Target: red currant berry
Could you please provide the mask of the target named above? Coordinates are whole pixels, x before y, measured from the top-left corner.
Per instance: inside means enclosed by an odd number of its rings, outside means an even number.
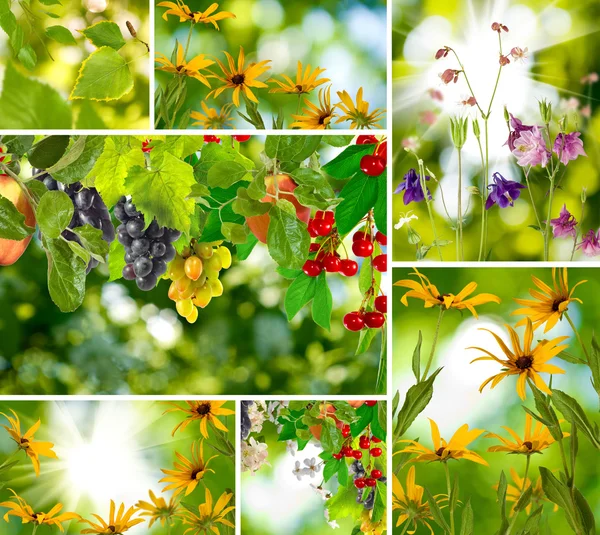
[[[354,450],[352,455],[356,460],[360,460],[362,458],[363,454],[360,450]]]
[[[307,229],[309,234],[311,238],[316,238],[319,236],[313,226],[314,221],[315,220],[311,219],[308,221],[308,225]]]
[[[353,242],[363,239],[369,241],[371,241],[371,237],[369,233],[368,234],[368,229],[367,227],[363,227],[357,231],[353,234]]]
[[[248,141],[251,137],[251,135],[232,135],[233,139],[241,143],[244,142]]]
[[[219,143],[222,141],[221,140],[218,136],[214,135],[204,135],[204,142],[207,143]]]
[[[309,248],[309,252],[311,253],[315,253],[319,251],[321,247],[321,245],[317,243],[311,243]]]
[[[377,457],[381,456],[382,452],[382,449],[377,447],[370,450],[370,453],[372,457]]]
[[[341,432],[343,437],[347,437],[349,436],[351,432],[350,427],[349,425],[345,425],[342,429]]]
[[[333,227],[332,223],[327,221],[324,219],[314,219],[312,223],[313,230],[319,236],[326,236],[330,234]]]
[[[359,445],[361,449],[369,449],[370,447],[370,441],[369,439],[365,437],[365,440],[362,439],[363,438],[362,436],[360,441],[359,440]]]
[[[375,479],[371,478],[366,478],[365,481],[366,486],[371,487],[375,487],[377,483]]]
[[[344,316],[343,321],[345,327],[349,330],[355,332],[362,330],[364,327],[364,321],[361,316],[358,312],[350,312]]]
[[[380,143],[376,149],[374,154],[384,160],[388,159],[387,158],[387,141],[384,141]]]
[[[374,301],[374,305],[376,310],[382,313],[387,313],[387,296],[383,295],[379,295]]]
[[[350,277],[356,275],[358,271],[358,264],[355,260],[345,259],[341,260],[340,269],[339,271],[345,276]]]
[[[385,317],[382,313],[378,312],[369,312],[364,315],[364,322],[367,327],[377,329],[382,327],[385,323]]]
[[[336,256],[332,254],[329,254],[324,257],[323,262],[323,266],[326,272],[331,273],[336,273],[340,271],[341,267],[341,260]]]
[[[320,274],[322,270],[322,266],[320,262],[313,260],[308,259],[303,266],[303,270],[306,275],[310,277],[316,277]]]
[[[152,151],[152,147],[148,147],[152,140],[150,139],[146,139],[146,140],[142,142],[142,152],[146,153],[150,153]]]
[[[369,241],[363,239],[359,239],[354,242],[352,246],[352,250],[354,254],[358,257],[366,257],[370,256],[373,252],[373,244]]]
[[[348,447],[346,447],[346,448],[343,452],[344,457],[349,458],[353,457],[354,450],[352,448]]]
[[[377,177],[381,175],[386,169],[386,161],[377,156],[373,155],[366,155],[361,158],[360,164],[360,168],[362,172],[368,176],[373,177]]]
[[[377,401],[375,400],[367,400],[369,401],[365,401],[365,405],[372,407],[376,405],[377,403]]]
[[[377,138],[373,135],[361,135],[357,137],[356,144],[358,145],[371,144],[375,144],[378,142]]]
[[[385,254],[380,254],[373,259],[372,264],[374,269],[381,272],[386,272],[387,270],[387,255]]]
[[[383,474],[381,470],[376,469],[371,471],[371,477],[375,479],[379,479],[381,478]]]
[[[387,246],[387,236],[382,233],[383,232],[378,231],[375,236],[376,241],[382,246]]]
[[[358,479],[354,480],[354,484],[357,489],[363,489],[366,485],[365,479],[363,478],[356,478]]]
[[[331,455],[333,456],[332,457],[337,460],[339,460],[344,456],[340,453],[335,453]]]
[[[373,443],[381,443],[382,441],[382,440],[374,436],[371,439]]]

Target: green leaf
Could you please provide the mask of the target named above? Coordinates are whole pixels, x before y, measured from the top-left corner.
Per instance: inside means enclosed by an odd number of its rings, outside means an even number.
[[[373,211],[375,223],[377,227],[383,234],[387,235],[387,171],[377,178],[378,189],[377,198]]]
[[[93,52],[82,64],[76,81],[70,96],[70,100],[81,99],[87,99],[103,101],[119,100],[133,89],[134,81],[127,62],[112,47],[104,46]]]
[[[98,48],[105,46],[107,46],[117,51],[121,49],[126,44],[121,31],[118,25],[111,21],[101,21],[92,25],[85,29],[80,31],[92,44]]]
[[[356,415],[358,416],[358,420],[351,425],[351,433],[353,437],[357,436],[370,424],[374,421],[374,417],[375,411],[374,407],[370,407],[364,404],[356,410]]]
[[[29,162],[33,167],[44,170],[47,169],[59,161],[65,152],[69,142],[69,136],[59,135],[45,137],[32,147],[28,155]]]
[[[342,234],[347,234],[354,228],[374,205],[377,199],[378,191],[378,181],[360,172],[350,180],[342,190],[339,196],[343,199],[336,209],[336,219],[338,231]]]
[[[203,146],[201,151],[200,160],[198,164],[194,166],[195,174],[199,183],[208,184],[208,173],[212,166],[221,161],[234,161],[242,165],[246,170],[250,170],[254,168],[254,162],[241,154],[233,148],[224,146],[216,143],[208,143]],[[186,136],[189,137],[199,137],[197,136]]]
[[[236,247],[236,251],[237,259],[240,261],[246,260],[250,255],[254,248],[258,244],[258,240],[251,232],[248,236],[247,241],[243,244],[238,244]]]
[[[216,163],[208,170],[208,185],[213,188],[216,187],[227,188],[245,178],[251,177],[246,169],[240,163],[233,161],[221,161]]]
[[[552,389],[552,403],[563,415],[568,422],[577,426],[577,429],[585,435],[596,449],[600,449],[600,438],[596,429],[593,427],[583,409],[575,399],[560,390]]]
[[[6,146],[6,152],[13,154],[13,159],[20,159],[23,155],[29,151],[35,139],[33,135],[6,135],[1,138],[2,143]]]
[[[193,200],[188,198],[195,180],[193,174],[193,169],[190,165],[167,153],[164,158],[161,166],[150,170],[137,165],[131,168],[125,180],[125,187],[131,196],[136,208],[143,213],[148,224],[156,217],[158,225],[180,230],[185,233],[189,232],[191,222],[190,218],[195,210],[195,204]]]
[[[411,386],[408,390],[403,404],[397,416],[397,422],[394,434],[396,439],[401,438],[408,429],[417,416],[422,412],[431,400],[433,393],[433,387],[435,379],[443,368],[439,368],[425,380],[415,385]]]
[[[56,90],[45,84],[22,76],[10,62],[6,66],[2,93],[0,97],[0,128],[5,129],[70,129],[72,125],[71,109]]]
[[[78,113],[75,128],[77,130],[96,130],[107,129],[106,125],[94,107],[96,106],[92,101],[82,100],[78,107]]]
[[[328,285],[325,271],[322,271],[317,278],[317,285],[314,299],[312,305],[312,315],[316,324],[329,331],[330,329],[331,315],[333,302],[331,292]]]
[[[372,512],[371,522],[376,523],[381,521],[384,515],[386,510],[387,494],[387,486],[383,483],[377,480],[376,486],[373,490],[375,493],[374,502],[374,506]]]
[[[547,498],[559,506],[566,512],[569,523],[574,529],[574,531],[579,531],[575,528],[579,523],[577,517],[577,513],[574,508],[568,487],[554,476],[550,470],[544,467],[539,467],[542,480],[542,487]]]
[[[100,262],[104,263],[107,255],[109,252],[109,246],[107,242],[102,239],[103,234],[102,230],[95,228],[88,224],[81,227],[76,227],[73,231],[79,238],[83,247],[91,254],[91,256]]]
[[[597,340],[595,334],[592,335],[590,358],[590,362],[589,365],[591,370],[592,376],[592,384],[596,392],[600,397],[600,345]]]
[[[79,256],[73,253],[66,241],[61,239],[48,239],[44,237],[43,243],[48,259],[48,288],[52,300],[62,312],[73,312],[82,304],[85,293],[86,265]]]
[[[31,235],[35,229],[27,226],[25,223],[25,217],[9,199],[0,195],[0,238],[4,239],[20,241]]]
[[[363,510],[364,510],[363,505],[356,502],[356,490],[353,485],[347,487],[343,486],[339,487],[335,495],[327,501],[327,508],[329,512],[329,521],[338,520],[346,517],[359,518]]]
[[[594,513],[586,499],[578,489],[574,487],[573,491],[575,500],[575,505],[579,513],[579,517],[581,520],[585,533],[592,535],[596,534],[596,526]]]
[[[122,271],[126,264],[124,259],[125,251],[123,246],[115,239],[111,244],[109,250],[108,262],[109,272],[109,282],[122,278]]]
[[[324,143],[333,147],[339,148],[347,146],[355,137],[352,135],[326,135],[321,138]]]
[[[373,153],[374,148],[372,144],[370,145],[353,145],[349,146],[340,154],[335,158],[326,164],[322,169],[329,175],[338,179],[346,179],[354,176],[360,169],[360,162],[363,156]]]
[[[46,6],[61,5],[62,5],[60,1],[61,0],[39,0],[40,3]]]
[[[240,187],[237,191],[237,197],[233,204],[232,208],[235,213],[248,217],[266,214],[272,208],[272,203],[267,202],[265,203],[252,199],[248,194],[248,189]]]
[[[130,136],[109,136],[105,138],[104,149],[87,176],[94,178],[94,185],[109,208],[115,205],[121,196],[126,195],[125,182],[129,169],[135,166],[144,167],[144,157],[140,146],[132,146]]]
[[[348,466],[344,458],[340,459],[340,464],[339,469],[337,473],[338,479],[338,483],[343,486],[347,486],[349,477],[348,470]]]
[[[322,421],[321,444],[324,449],[331,452],[336,452],[340,450],[343,444],[343,437],[340,430],[337,427],[335,421],[331,418],[324,418]]]
[[[48,37],[53,40],[61,44],[68,45],[77,45],[76,41],[72,34],[68,29],[63,26],[59,25],[54,25],[46,28],[45,32]]]
[[[419,329],[417,344],[413,352],[412,363],[412,371],[415,376],[417,383],[420,382],[420,361],[422,341],[422,333]]]
[[[59,237],[63,231],[67,228],[74,214],[74,207],[72,201],[66,193],[59,191],[48,191],[42,196],[37,209],[37,222],[41,231],[46,237],[54,239]]]
[[[427,501],[429,505],[430,511],[432,515],[434,520],[446,533],[450,533],[450,528],[447,523],[439,506],[436,501],[434,497],[430,492],[429,489],[425,488],[425,493]]]
[[[542,418],[547,422],[547,426],[551,434],[555,440],[562,440],[562,432],[558,418],[547,397],[538,388],[531,384],[531,389],[534,396],[536,407]]]
[[[267,136],[265,143],[265,154],[270,158],[279,160],[281,162],[294,162],[299,163],[310,157],[318,148],[321,141],[321,136]]]
[[[539,529],[540,521],[543,510],[543,506],[540,506],[531,513],[527,519],[523,527],[523,534],[531,535],[535,535],[539,534]]]
[[[221,231],[224,237],[233,244],[244,244],[247,240],[249,234],[249,230],[247,226],[241,224],[229,222],[224,222],[221,226]]]
[[[288,321],[292,320],[300,310],[314,298],[317,290],[317,279],[314,277],[309,277],[305,274],[302,271],[289,287],[286,293],[284,304]]]
[[[532,489],[531,484],[521,495],[518,500],[514,507],[514,512],[517,513],[525,509],[529,504],[531,500],[532,494]]]
[[[30,44],[25,44],[18,52],[17,56],[22,65],[25,66],[28,70],[32,71],[35,67],[37,63],[37,56],[34,50]]]
[[[497,498],[499,505],[500,509],[501,521],[501,526],[498,532],[503,534],[508,527],[508,522],[506,514],[506,495],[508,486],[506,478],[503,470],[501,473],[497,491]]]
[[[474,519],[473,512],[470,499],[469,499],[465,507],[464,507],[461,519],[461,528],[460,535],[474,535]]]
[[[376,329],[364,329],[360,331],[359,340],[355,354],[356,355],[360,355],[365,353],[370,347],[374,339],[377,335],[379,331]]]
[[[249,197],[255,200],[259,200],[263,199],[266,195],[266,186],[265,182],[266,172],[266,168],[262,168],[256,175],[248,187],[248,193]]]
[[[281,199],[269,211],[270,220],[267,238],[268,251],[271,256],[280,266],[292,269],[301,269],[306,261],[311,240],[307,230],[307,225],[297,218],[295,208],[291,202]]]
[[[332,459],[327,461],[324,465],[323,470],[323,478],[325,482],[329,481],[339,470],[342,463],[345,464],[344,460],[340,460]]]
[[[87,176],[94,167],[99,157],[102,153],[104,145],[104,136],[79,136],[75,141],[66,154],[55,164],[48,171],[55,179],[66,184],[71,184],[80,181]]]

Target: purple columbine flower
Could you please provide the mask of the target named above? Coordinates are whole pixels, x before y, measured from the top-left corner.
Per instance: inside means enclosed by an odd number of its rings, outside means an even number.
[[[517,162],[521,167],[542,165],[540,166],[544,167],[548,164],[550,153],[546,145],[542,132],[538,126],[534,126],[531,131],[522,131],[520,135],[514,142],[515,148],[511,151],[517,158]]]
[[[583,142],[579,138],[582,134],[579,132],[574,132],[565,135],[561,133],[557,135],[553,148],[554,153],[558,155],[561,162],[565,165],[567,165],[569,161],[574,160],[579,156],[587,156],[583,147]]]
[[[584,254],[589,257],[592,257],[600,255],[600,228],[597,233],[592,229],[590,229],[587,234],[584,235],[581,242],[578,244],[577,249],[582,249]]]
[[[510,114],[510,126],[514,129],[510,131],[509,137],[506,143],[508,144],[511,151],[515,150],[515,146],[514,144],[515,140],[519,138],[522,132],[527,131],[532,131],[535,126],[525,125],[522,122],[522,121]]]
[[[551,223],[553,231],[553,237],[555,238],[572,237],[574,240],[577,236],[577,229],[576,231],[577,222],[575,218],[567,209],[565,203],[561,210],[559,217],[551,220]]]
[[[396,194],[404,191],[403,201],[405,206],[412,202],[420,202],[424,200],[424,195],[420,180],[420,178],[415,169],[410,169],[404,176],[403,181],[398,186],[394,192]],[[429,181],[431,176],[425,176],[425,180]],[[429,190],[427,191],[429,199],[432,199]]]
[[[500,208],[505,208],[509,206],[514,206],[514,202],[520,195],[520,190],[525,188],[526,186],[518,182],[506,179],[499,173],[497,172],[493,174],[494,184],[488,185],[488,189],[491,191],[487,199],[485,208],[488,210],[496,203]]]

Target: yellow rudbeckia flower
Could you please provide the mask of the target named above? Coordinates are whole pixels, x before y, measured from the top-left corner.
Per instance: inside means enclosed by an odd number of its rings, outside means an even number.
[[[199,505],[197,514],[188,510],[185,511],[182,517],[184,526],[192,526],[184,532],[193,535],[210,535],[208,534],[220,535],[219,524],[235,529],[234,524],[225,518],[236,507],[227,505],[233,497],[233,493],[223,492],[215,504],[213,506],[213,498],[208,488],[205,489],[205,503]]]
[[[335,105],[344,113],[336,122],[336,124],[346,121],[351,121],[351,129],[373,129],[382,128],[381,124],[378,122],[386,111],[378,108],[369,113],[369,103],[363,99],[363,87],[358,90],[356,97],[356,105],[347,91],[337,92],[341,102]]]
[[[140,518],[132,519],[132,516],[136,514],[138,510],[132,506],[125,513],[125,506],[122,502],[115,516],[115,502],[111,500],[109,517],[108,521],[103,520],[99,515],[93,515],[97,522],[93,522],[83,518],[81,522],[89,524],[92,527],[81,530],[81,534],[110,535],[121,535],[136,525],[144,522],[145,520]]]
[[[230,416],[235,414],[235,411],[222,407],[227,401],[207,400],[195,400],[191,401],[186,401],[187,407],[181,407],[175,403],[167,403],[176,407],[168,410],[162,414],[174,412],[185,412],[188,416],[172,430],[172,437],[179,430],[183,431],[191,423],[195,421],[200,421],[200,431],[204,438],[208,438],[208,423],[210,423],[220,430],[226,432],[228,431],[227,427],[216,417],[221,416]]]
[[[199,72],[215,63],[211,60],[206,59],[203,54],[198,55],[188,62],[185,59],[184,50],[182,45],[178,44],[176,59],[175,65],[163,54],[157,53],[156,62],[162,66],[156,69],[160,70],[181,76],[186,76],[194,78],[210,88],[210,84],[206,76]]]
[[[230,116],[233,106],[231,103],[227,104],[219,110],[208,107],[206,103],[202,100],[201,106],[204,113],[197,111],[191,111],[190,117],[197,122],[192,123],[192,126],[200,126],[204,129],[222,129],[232,126],[229,124],[234,120]]]
[[[135,506],[141,511],[140,516],[150,517],[148,528],[150,529],[155,522],[160,522],[163,528],[167,522],[171,523],[173,519],[177,516],[179,508],[179,504],[173,496],[167,504],[166,500],[161,496],[157,497],[152,490],[149,490],[149,495],[152,503],[141,500]]]
[[[393,495],[392,508],[400,512],[396,527],[400,526],[406,522],[412,523],[412,528],[406,532],[411,535],[417,531],[419,522],[427,527],[432,535],[435,535],[430,523],[433,518],[427,501],[423,501],[424,488],[415,482],[415,466],[411,466],[408,472],[406,480],[406,491],[395,474],[393,474],[392,485],[392,491]]]
[[[162,18],[167,21],[169,15],[174,15],[179,17],[181,22],[191,21],[195,23],[199,23],[212,24],[217,30],[221,30],[216,22],[228,18],[236,18],[235,14],[225,11],[215,13],[220,6],[216,3],[211,4],[204,12],[200,11],[193,11],[181,0],[176,0],[176,2],[169,1],[159,2],[158,7],[168,7],[169,9],[163,13]]]
[[[208,468],[210,461],[219,455],[212,456],[206,461],[204,460],[203,447],[203,440],[192,443],[191,452],[191,460],[189,460],[178,452],[174,452],[180,462],[174,462],[174,470],[161,469],[162,472],[168,476],[158,481],[161,483],[170,483],[162,491],[174,490],[174,497],[184,491],[187,497],[197,486],[199,481],[204,478],[206,472],[214,472],[214,470]]]
[[[303,72],[302,62],[298,61],[296,77],[295,83],[290,77],[285,74],[281,75],[285,82],[272,78],[268,81],[277,84],[279,87],[271,89],[268,93],[282,93],[299,95],[309,93],[319,86],[330,81],[328,78],[318,78],[326,69],[318,67],[312,71],[310,63]]]
[[[335,117],[335,106],[331,106],[331,100],[330,96],[331,86],[319,89],[319,107],[304,98],[304,101],[307,107],[303,109],[304,115],[292,115],[292,118],[296,121],[291,124],[291,128],[307,129],[314,130],[323,130],[329,128],[331,120]]]

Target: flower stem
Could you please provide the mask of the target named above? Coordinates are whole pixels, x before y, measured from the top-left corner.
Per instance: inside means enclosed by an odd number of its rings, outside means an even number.
[[[578,230],[576,230],[575,236],[573,240],[573,245],[570,257],[570,261],[573,261],[573,258],[576,250],[578,235]],[[581,208],[581,214],[579,222],[579,227],[581,227],[583,221],[584,215],[585,201],[582,201]]]
[[[531,456],[527,455],[526,463],[525,472],[523,480],[523,487],[520,491],[519,497],[516,500],[515,504],[517,503],[523,494],[527,489],[527,480],[530,466],[530,462]],[[518,517],[519,512],[516,512],[511,519],[510,523],[504,535],[510,535]]]
[[[408,517],[406,521],[405,520],[405,525],[400,535],[405,535],[407,532],[408,528],[410,525],[410,520]]]
[[[565,441],[562,439],[558,441],[559,443],[559,447],[561,455],[561,459],[563,464],[563,467],[567,481],[570,481],[570,477],[569,470],[563,443]]]
[[[442,320],[444,314],[444,310],[443,305],[440,305],[440,310],[434,336],[430,353],[424,373],[422,377],[422,381],[426,381],[434,356],[439,335],[440,328]]]
[[[190,25],[190,29],[188,35],[186,44],[184,56],[184,60],[186,59],[190,44],[191,40],[191,38],[194,26],[194,22],[192,21]]]
[[[480,245],[479,250],[478,261],[482,260],[484,245],[484,237],[486,217],[486,209],[485,209],[487,197],[487,179],[484,175],[482,182],[482,188],[480,192],[481,198],[481,224]],[[481,160],[482,172],[485,176],[486,168],[485,161],[481,141],[479,136],[477,139],[480,155]]]
[[[550,178],[550,186],[548,207],[546,224],[544,232],[544,262],[549,260],[550,232],[552,209],[553,200],[554,192],[554,187],[555,171]]]
[[[461,149],[458,149],[458,204],[457,233],[458,237],[457,250],[457,260],[461,261],[464,259],[463,238],[462,206],[462,153]]]
[[[586,358],[588,365],[590,364],[591,360],[590,361],[590,356],[582,339],[576,327],[570,317],[567,311],[565,311],[564,314],[574,333],[586,357]]]
[[[424,199],[426,203],[427,208],[436,246],[440,260],[443,261],[441,249],[439,242],[432,209],[431,208],[431,201],[428,195],[425,178],[425,171],[423,161],[420,159],[418,159],[419,170],[421,187],[424,195]]]
[[[447,462],[443,462],[444,465],[446,476],[447,487],[449,504],[450,526],[451,532],[450,530],[451,535],[455,535],[455,527],[454,512],[454,508],[450,502],[450,498],[452,490],[451,480],[449,467]]]
[[[7,465],[15,456],[17,456],[20,451],[21,451],[20,448],[17,448],[13,453],[6,458],[4,462],[0,465],[0,469]]]
[[[39,526],[38,524],[34,524],[33,527],[32,535],[35,535]]]

